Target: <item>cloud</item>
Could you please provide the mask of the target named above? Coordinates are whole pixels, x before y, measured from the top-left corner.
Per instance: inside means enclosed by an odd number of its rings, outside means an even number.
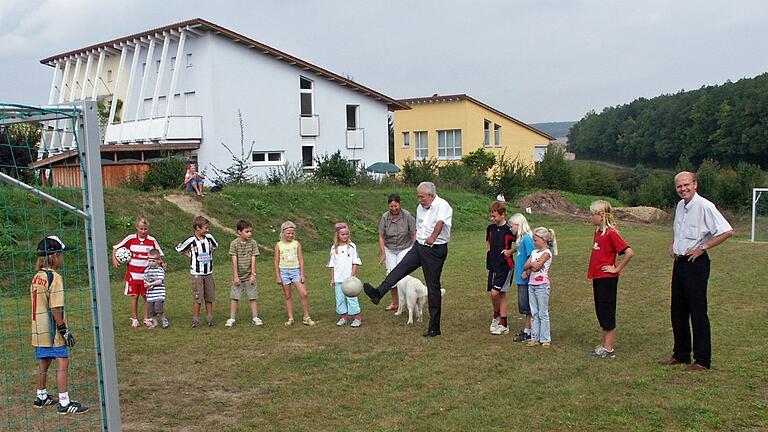
[[[81,46],[84,33],[102,33],[106,17],[119,17],[129,6],[115,0],[47,0],[37,1],[3,0],[3,6],[0,10],[0,22],[6,31],[0,35],[0,58],[15,56],[25,52],[33,52],[40,57]]]

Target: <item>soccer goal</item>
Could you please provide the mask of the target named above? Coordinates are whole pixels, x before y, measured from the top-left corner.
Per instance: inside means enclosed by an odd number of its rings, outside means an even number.
[[[38,107],[0,103],[0,281],[0,387],[0,430],[90,430],[121,431],[108,265],[100,154],[99,120],[95,101],[87,101],[64,106]],[[33,308],[30,292],[32,276],[37,272],[37,242],[50,235],[56,235],[73,252],[65,252],[61,268],[56,271],[63,277],[65,314],[68,327],[76,339],[76,345],[69,350],[69,396],[91,409],[83,414],[58,415],[56,406],[35,407],[38,361],[31,343]],[[47,388],[52,397],[58,393],[56,361],[47,373]]]
[[[753,188],[752,205],[752,216],[751,239],[752,242],[761,241],[768,241],[768,188]]]

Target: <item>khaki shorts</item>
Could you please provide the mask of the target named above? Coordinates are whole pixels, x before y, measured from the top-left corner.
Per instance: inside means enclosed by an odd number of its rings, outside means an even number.
[[[204,302],[207,303],[213,303],[215,300],[215,285],[213,275],[209,274],[210,275],[192,275],[192,285],[193,303],[199,304]]]
[[[239,286],[233,283],[231,286],[231,299],[240,300],[242,294],[244,288],[249,300],[258,300],[259,296],[257,287],[255,283],[251,283],[246,280],[241,282]]]

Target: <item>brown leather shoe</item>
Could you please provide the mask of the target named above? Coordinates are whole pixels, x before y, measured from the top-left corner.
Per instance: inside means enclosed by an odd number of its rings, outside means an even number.
[[[684,362],[677,359],[673,357],[670,357],[670,358],[662,360],[658,362],[661,365],[667,366],[683,364],[687,364],[690,362]]]
[[[709,369],[704,366],[697,363],[695,363],[684,369],[688,372],[696,372],[705,371]]]

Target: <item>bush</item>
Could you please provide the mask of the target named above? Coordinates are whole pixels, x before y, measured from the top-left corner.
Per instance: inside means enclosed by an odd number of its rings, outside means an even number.
[[[329,156],[326,154],[316,159],[317,167],[314,172],[314,178],[319,181],[323,181],[344,186],[352,186],[356,179],[357,172],[354,164],[342,156],[339,150]]]
[[[511,199],[515,193],[527,189],[532,184],[532,168],[524,163],[518,158],[508,159],[502,154],[495,164],[492,171],[491,178],[491,182],[492,186],[496,192],[504,193],[507,199]]]
[[[434,181],[437,175],[437,168],[438,162],[434,158],[415,161],[409,158],[404,161],[404,163],[400,175],[403,182],[409,185],[417,185],[424,181]]]
[[[739,185],[739,193],[740,199],[745,203],[747,203],[746,206],[751,208],[752,190],[753,188],[766,186],[765,179],[765,173],[756,165],[740,162],[736,169]]]
[[[582,166],[572,167],[574,183],[572,188],[575,192],[586,195],[607,196],[617,198],[620,190],[620,186],[613,170],[592,164]]]
[[[187,162],[183,159],[171,156],[163,159],[151,165],[150,169],[144,176],[141,189],[147,191],[158,189],[177,189],[182,184],[185,175]]]
[[[302,164],[298,162],[292,164],[287,162],[285,164],[279,167],[273,167],[269,169],[269,172],[266,177],[266,181],[269,185],[294,184],[302,182],[305,177],[305,175]]]
[[[720,172],[718,177],[717,190],[715,196],[710,199],[715,201],[717,205],[724,208],[737,209],[744,208],[749,205],[751,210],[751,202],[749,198],[741,196],[741,187],[738,176],[735,170],[731,169],[725,169]]]
[[[651,206],[659,208],[670,208],[675,204],[678,198],[674,187],[673,176],[668,176],[650,175],[641,181],[633,196],[635,198],[627,202],[631,205],[636,205]]]
[[[564,150],[560,147],[550,143],[542,160],[538,165],[536,169],[536,183],[540,186],[547,189],[566,190],[571,190],[573,183],[573,176],[571,168],[564,157]]]
[[[697,192],[703,196],[711,200],[717,200],[716,196],[718,187],[719,175],[719,166],[717,162],[709,159],[703,161],[696,172],[696,176],[698,187]]]
[[[492,153],[487,151],[482,148],[480,148],[462,157],[461,163],[475,170],[484,174],[488,172],[493,167],[496,162],[496,156]]]
[[[471,166],[466,165],[462,162],[451,162],[439,168],[438,173],[437,180],[442,186],[446,186],[458,188],[465,190],[469,190],[485,194],[491,194],[491,187],[486,176],[485,171],[481,171]]]

